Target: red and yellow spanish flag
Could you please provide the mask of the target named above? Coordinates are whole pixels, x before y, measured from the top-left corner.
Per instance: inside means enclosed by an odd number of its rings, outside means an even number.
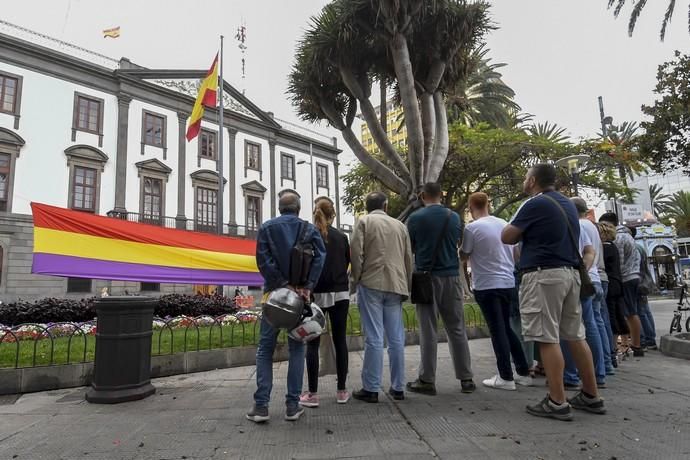
[[[103,30],[103,34],[104,38],[118,38],[120,35],[120,26],[116,26],[118,27],[115,27]]]
[[[168,283],[217,284],[246,286],[260,285],[264,282],[255,261],[256,241],[164,228],[157,226],[130,222],[36,203],[32,203],[34,226],[34,247],[32,273],[46,275],[113,280]]]
[[[190,141],[198,135],[201,127],[201,121],[203,117],[205,107],[215,108],[217,104],[218,76],[218,53],[215,58],[207,74],[206,78],[202,81],[190,118],[189,124],[186,135],[187,140]]]

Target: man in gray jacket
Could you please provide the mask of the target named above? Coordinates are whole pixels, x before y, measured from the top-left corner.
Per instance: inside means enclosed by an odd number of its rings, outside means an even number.
[[[619,225],[618,216],[614,213],[609,212],[604,214],[599,218],[600,222],[607,222],[617,227],[617,232],[615,244],[619,252],[621,263],[621,275],[623,284],[622,288],[624,301],[626,319],[630,330],[631,346],[635,357],[640,357],[644,356],[644,352],[641,346],[641,323],[639,315],[638,295],[638,291],[640,280],[640,255],[638,251],[634,240],[629,229],[623,225]]]

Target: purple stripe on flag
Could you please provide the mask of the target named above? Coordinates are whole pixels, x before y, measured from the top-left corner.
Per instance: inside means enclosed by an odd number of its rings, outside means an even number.
[[[213,270],[170,267],[130,263],[107,261],[60,255],[40,253],[34,253],[32,273],[47,275],[123,281],[131,281],[161,283],[198,284],[215,284],[245,286],[262,286],[264,281],[259,272],[248,272]]]

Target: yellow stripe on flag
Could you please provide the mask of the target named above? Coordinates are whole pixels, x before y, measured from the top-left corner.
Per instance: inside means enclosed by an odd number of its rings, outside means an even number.
[[[248,272],[258,272],[255,256],[234,254],[183,248],[118,240],[38,227],[34,231],[34,253],[54,254],[101,260],[182,268]]]
[[[118,38],[120,35],[120,26],[103,30],[103,34],[104,38],[108,37],[113,38]]]

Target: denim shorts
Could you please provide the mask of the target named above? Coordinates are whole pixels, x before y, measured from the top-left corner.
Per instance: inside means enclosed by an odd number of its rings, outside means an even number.
[[[639,300],[638,287],[640,282],[639,279],[635,279],[624,282],[622,286],[623,296],[623,304],[624,308],[623,311],[626,318],[632,316],[639,316]]]

